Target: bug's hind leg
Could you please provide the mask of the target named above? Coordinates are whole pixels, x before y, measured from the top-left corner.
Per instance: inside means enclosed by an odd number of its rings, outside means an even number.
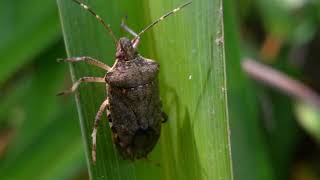
[[[112,68],[102,62],[91,57],[85,56],[81,56],[83,57],[72,57],[64,59],[59,59],[56,61],[61,62],[71,62],[71,63],[84,61],[85,62],[92,65],[96,66],[105,70],[108,71]]]
[[[110,110],[110,105],[108,104],[106,108],[107,110],[106,109],[107,113],[107,117],[109,122],[112,123],[111,115]]]
[[[99,124],[100,121],[103,113],[106,109],[107,106],[109,106],[109,101],[107,98],[100,106],[100,107],[97,113],[95,118],[93,131],[91,137],[92,135],[92,159],[94,165],[96,161],[96,137]]]
[[[167,122],[168,118],[168,115],[164,112],[162,111],[161,115],[162,117],[162,123],[163,123]]]
[[[102,83],[106,83],[104,78],[98,77],[83,77],[81,78],[73,84],[71,88],[68,90],[61,92],[57,94],[58,96],[61,95],[69,94],[75,92],[79,86],[82,82],[91,82]]]
[[[106,108],[107,120],[108,118],[110,128],[113,129],[112,118],[111,117],[110,108],[110,104],[107,104]]]

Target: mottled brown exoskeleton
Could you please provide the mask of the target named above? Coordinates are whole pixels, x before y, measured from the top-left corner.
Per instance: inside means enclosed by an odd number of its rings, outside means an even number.
[[[97,60],[90,57],[74,57],[58,60],[69,62],[78,62],[83,61],[101,68],[107,71],[105,77],[83,77],[74,83],[70,90],[59,93],[61,95],[71,93],[77,89],[81,82],[93,82],[106,83],[107,87],[108,97],[101,105],[94,121],[94,128],[92,134],[92,159],[95,164],[96,158],[96,136],[99,122],[104,111],[106,110],[112,132],[112,138],[121,155],[126,159],[132,160],[142,158],[147,156],[149,152],[153,149],[159,138],[161,130],[161,123],[167,121],[167,116],[162,110],[161,103],[158,90],[157,77],[159,69],[159,64],[153,60],[147,59],[139,55],[137,48],[140,40],[140,36],[146,31],[170,15],[175,13],[192,2],[189,2],[164,15],[137,34],[122,22],[121,26],[127,31],[135,37],[131,40],[125,37],[117,39],[109,26],[95,13],[86,5],[76,0],[72,0],[87,10],[100,21],[108,31],[117,46],[116,53],[116,60],[113,66],[111,67]]]

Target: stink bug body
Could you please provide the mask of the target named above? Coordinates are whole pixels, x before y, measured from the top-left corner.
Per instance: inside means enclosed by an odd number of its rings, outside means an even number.
[[[105,77],[83,77],[74,83],[70,90],[59,93],[61,95],[71,93],[77,89],[81,82],[93,82],[106,83],[107,87],[108,97],[101,105],[94,121],[94,128],[92,134],[92,159],[95,164],[96,158],[96,136],[99,122],[104,111],[107,111],[110,127],[112,131],[112,138],[119,152],[124,158],[133,160],[141,158],[147,157],[148,153],[153,149],[159,138],[161,130],[161,123],[166,121],[167,117],[162,110],[157,83],[157,76],[159,69],[159,64],[153,60],[147,59],[138,54],[137,47],[139,43],[141,35],[146,31],[170,15],[180,10],[191,2],[185,4],[164,15],[137,34],[122,22],[121,26],[127,31],[135,37],[131,40],[125,37],[117,39],[109,26],[95,13],[87,6],[77,0],[73,0],[96,17],[104,26],[108,31],[113,39],[117,47],[116,52],[116,61],[112,67],[90,57],[74,57],[58,60],[68,62],[76,62],[83,61],[101,68],[107,71]]]

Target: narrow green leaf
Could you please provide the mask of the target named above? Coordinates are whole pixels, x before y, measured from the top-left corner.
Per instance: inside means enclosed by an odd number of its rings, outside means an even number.
[[[320,140],[320,115],[319,110],[315,107],[309,104],[302,102],[296,102],[295,107],[295,112],[298,118],[298,120],[301,126],[311,135],[316,139],[319,144]]]
[[[90,156],[92,127],[95,114],[99,106],[105,98],[105,85],[95,85],[91,84],[81,85],[80,89],[76,96],[82,132],[86,146],[87,159],[91,179],[189,179],[232,179],[227,110],[224,50],[223,42],[222,1],[218,0],[205,0],[194,2],[177,14],[158,25],[142,37],[140,47],[140,53],[144,56],[155,60],[161,64],[159,79],[161,95],[165,112],[169,114],[169,122],[163,125],[161,138],[155,149],[150,154],[149,159],[156,163],[140,160],[134,162],[123,160],[115,149],[111,140],[110,131],[104,116],[104,121],[100,124],[97,138],[97,165],[92,165]],[[112,65],[114,57],[115,49],[110,37],[106,33],[101,25],[87,12],[71,1],[58,0],[63,31],[67,50],[69,56],[91,56]],[[170,10],[185,2],[179,0],[165,1],[152,1],[126,2],[97,0],[85,2],[110,24],[117,36],[124,33],[119,33],[119,27],[122,17],[128,14],[127,24],[137,31]],[[71,66],[73,80],[83,76],[104,76],[104,72],[79,62]],[[159,162],[160,166],[154,164]]]
[[[257,99],[255,99],[255,92],[248,80],[243,73],[240,64],[241,54],[240,50],[241,50],[238,38],[236,33],[237,25],[237,21],[234,10],[236,9],[233,1],[231,0],[224,1],[225,28],[226,56],[227,62],[228,90],[230,117],[231,135],[234,175],[235,179],[246,180],[265,180],[274,179],[274,177],[270,159],[269,160],[270,155],[268,154],[266,140],[260,126],[260,119],[258,118]]]

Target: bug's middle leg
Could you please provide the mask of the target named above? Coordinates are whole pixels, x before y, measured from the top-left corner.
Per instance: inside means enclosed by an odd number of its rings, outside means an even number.
[[[107,106],[109,106],[109,102],[108,97],[100,106],[100,107],[97,113],[95,118],[93,131],[91,136],[92,138],[92,160],[95,165],[96,159],[96,137],[99,124],[100,121],[103,113],[106,109]]]
[[[68,90],[61,92],[57,94],[58,96],[61,95],[69,94],[75,92],[73,91],[77,91],[76,90],[82,82],[91,82],[102,83],[106,83],[104,78],[100,77],[83,77],[81,78],[73,84],[71,88]]]

